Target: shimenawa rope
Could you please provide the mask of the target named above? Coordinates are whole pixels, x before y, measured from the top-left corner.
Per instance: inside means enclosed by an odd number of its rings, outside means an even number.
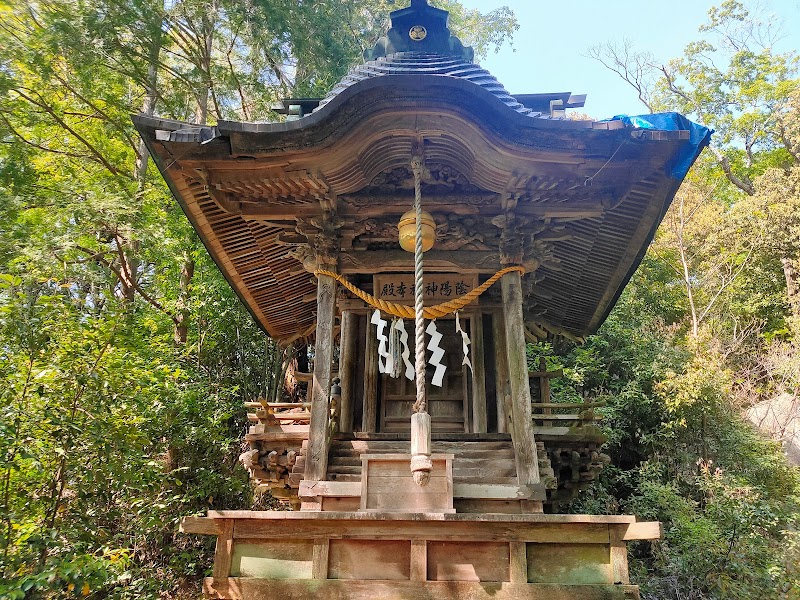
[[[496,273],[485,282],[464,295],[433,306],[424,307],[424,318],[433,319],[446,316],[462,309],[478,298],[504,275],[511,272],[526,273],[523,266],[511,266],[502,269]],[[341,275],[327,270],[318,270],[313,273],[317,276],[322,275],[334,278],[349,291],[372,307],[393,316],[406,319],[412,319],[416,316],[414,307],[380,299],[358,288]]]

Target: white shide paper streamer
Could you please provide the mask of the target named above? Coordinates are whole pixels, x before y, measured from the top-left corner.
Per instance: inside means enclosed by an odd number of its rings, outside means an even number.
[[[371,323],[377,326],[377,339],[379,343],[378,352],[378,364],[379,372],[383,374],[391,372],[391,356],[388,350],[388,338],[384,331],[389,322],[381,318],[381,314],[379,310],[375,310],[371,319]]]
[[[432,355],[427,363],[436,368],[431,382],[433,386],[442,387],[444,375],[446,371],[446,366],[441,363],[441,359],[444,357],[445,351],[438,345],[443,336],[438,331],[435,324],[435,320],[431,320],[426,330],[431,339],[428,344],[427,349],[431,351]]]
[[[462,339],[462,344],[464,356],[462,363],[462,365],[467,365],[472,372],[472,366],[471,362],[469,358],[469,346],[471,343],[467,333],[461,328],[459,316],[459,312],[456,310],[455,317],[455,329],[457,333],[461,335]]]
[[[405,368],[405,375],[408,380],[413,381],[415,378],[415,369],[413,364],[410,360],[410,350],[408,344],[408,334],[405,327],[403,319],[398,319],[395,323],[394,328],[400,333],[400,342],[402,349],[401,355]]]

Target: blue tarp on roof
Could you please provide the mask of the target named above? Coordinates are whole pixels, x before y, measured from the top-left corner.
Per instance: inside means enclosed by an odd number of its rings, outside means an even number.
[[[682,180],[701,151],[709,142],[713,130],[691,121],[681,114],[674,112],[668,112],[634,116],[618,115],[606,120],[611,121],[618,120],[631,127],[641,129],[649,129],[665,131],[679,131],[686,130],[690,132],[690,136],[685,145],[677,155],[674,161],[669,167],[669,175],[676,179]]]

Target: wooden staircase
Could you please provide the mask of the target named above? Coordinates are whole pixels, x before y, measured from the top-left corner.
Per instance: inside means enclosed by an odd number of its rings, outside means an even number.
[[[455,454],[453,472],[454,481],[465,483],[496,484],[516,484],[516,472],[513,449],[510,440],[484,441],[463,441],[435,440],[431,444],[433,453]],[[361,454],[407,454],[410,450],[408,440],[398,439],[349,439],[353,436],[342,436],[333,440],[329,454],[327,480],[341,482],[360,482],[362,469]],[[302,479],[305,467],[307,442],[304,442],[301,453],[294,465],[292,473],[293,479]]]
[[[484,434],[477,441],[474,434],[437,434],[432,442],[433,455],[452,455],[452,474],[454,507],[457,512],[470,513],[486,512],[515,514],[541,511],[541,502],[545,497],[544,487],[530,488],[518,484],[514,452],[510,436],[503,434]],[[362,456],[408,455],[410,448],[409,436],[401,434],[357,434],[337,435],[331,443],[326,479],[322,486],[322,510],[347,511],[358,510],[362,487]],[[297,459],[291,479],[299,482],[303,480],[307,448],[304,447]],[[546,453],[541,451],[540,467],[548,474],[552,473]],[[307,486],[305,481],[300,486],[300,496],[315,495]]]
[[[513,450],[509,441],[441,441],[433,440],[432,445],[432,453],[454,454],[453,469],[454,482],[489,484],[509,484],[516,483],[516,473]],[[342,439],[333,441],[330,452],[327,479],[334,481],[360,481],[362,465],[360,454],[405,454],[410,452],[409,442],[405,440],[352,440]]]
[[[547,495],[541,498],[548,512],[563,510],[576,495],[592,483],[608,459],[601,449],[605,438],[596,423],[600,417],[593,411],[604,404],[597,402],[567,403],[552,402],[550,396],[550,379],[562,376],[561,370],[548,371],[543,359],[537,371],[531,371],[532,412],[541,480]],[[252,402],[245,405],[254,412],[247,416],[254,424],[246,438],[252,448],[240,457],[260,491],[270,490],[274,496],[299,509],[298,490],[304,480],[308,439],[309,403],[280,403]],[[466,486],[514,486],[518,485],[513,447],[509,434],[471,434],[434,432],[433,453],[453,455],[453,482],[464,490]],[[341,485],[352,484],[353,489],[362,481],[362,455],[407,454],[410,450],[409,434],[405,433],[357,433],[335,434],[330,448],[326,481]],[[504,510],[496,503],[486,503],[487,498],[470,496],[456,500],[456,508],[465,512]],[[327,500],[330,506],[338,505],[337,510],[357,510],[351,495],[349,499]],[[300,373],[297,380],[308,384],[310,374]],[[474,487],[469,493],[478,494]]]

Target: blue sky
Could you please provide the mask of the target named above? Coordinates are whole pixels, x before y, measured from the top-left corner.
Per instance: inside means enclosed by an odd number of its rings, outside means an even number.
[[[699,38],[698,27],[706,21],[708,9],[722,1],[676,0],[657,3],[645,0],[617,0],[607,1],[573,0],[569,2],[545,2],[530,0],[461,0],[465,6],[487,11],[506,5],[513,9],[521,26],[514,39],[514,50],[506,46],[497,54],[492,54],[480,63],[501,81],[512,94],[568,91],[588,94],[584,112],[599,119],[622,113],[637,114],[647,111],[638,101],[633,90],[612,73],[585,55],[588,47],[611,40],[631,39],[638,49],[649,52],[662,61],[680,56],[686,43]],[[763,14],[772,21],[784,20],[780,51],[797,50],[800,45],[800,0],[762,0]]]

